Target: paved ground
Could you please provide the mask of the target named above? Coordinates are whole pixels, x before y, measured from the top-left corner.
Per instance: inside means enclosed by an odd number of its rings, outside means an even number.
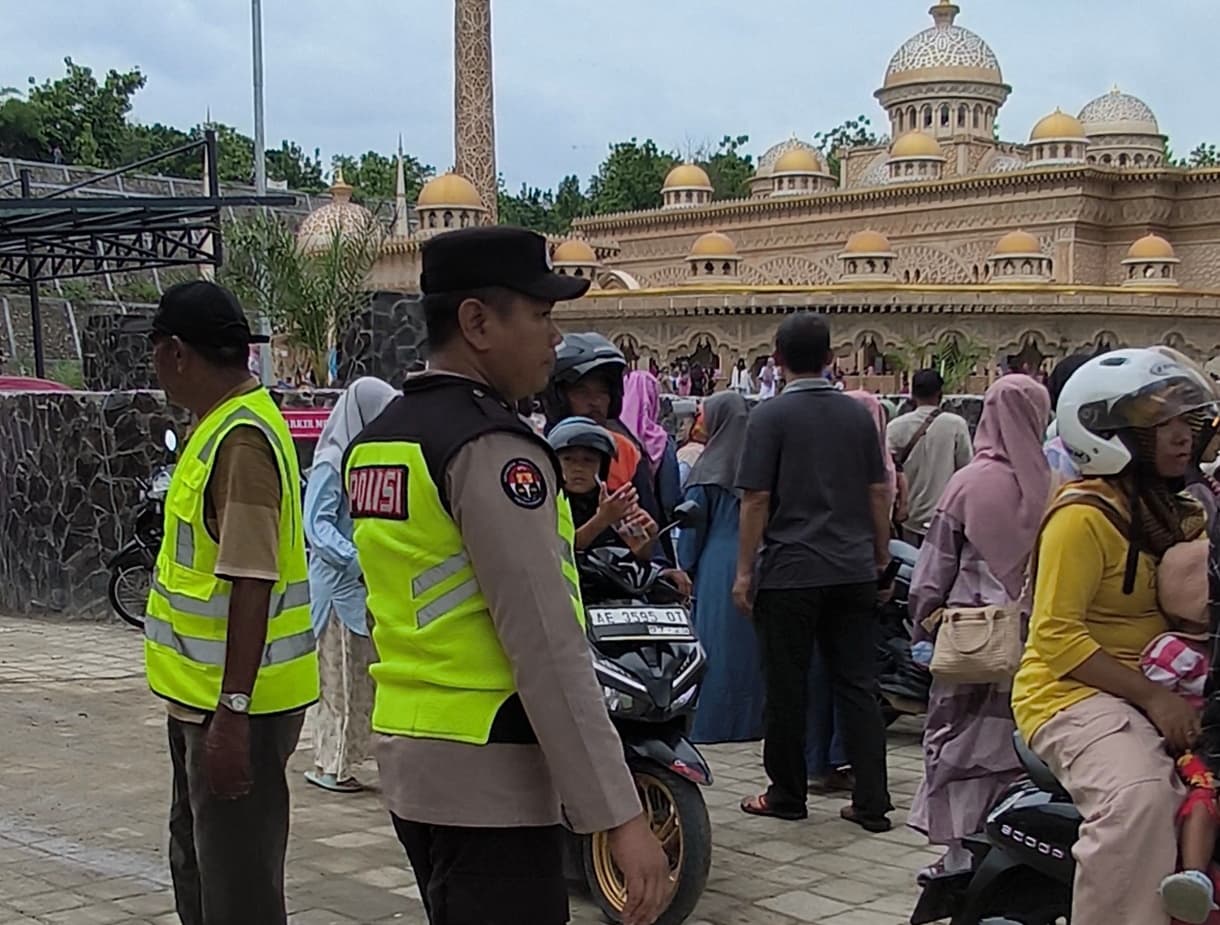
[[[137,634],[119,625],[66,624],[0,618],[0,895],[0,924],[9,925],[174,923],[165,849],[169,782],[162,708],[144,688]],[[827,925],[897,925],[906,921],[915,899],[913,872],[935,857],[915,834],[901,827],[883,836],[868,836],[837,817],[842,800],[816,800],[805,823],[785,823],[746,817],[737,809],[738,799],[758,786],[760,773],[757,745],[708,748],[717,783],[707,792],[715,842],[710,882],[691,925],[788,925],[818,921]],[[288,866],[289,906],[294,925],[347,925],[351,923],[423,923],[422,908],[408,868],[374,792],[345,797],[324,794],[302,783],[301,772],[311,764],[306,740],[293,760],[294,817]],[[921,759],[914,728],[891,731],[891,783],[901,822],[918,781]],[[573,922],[592,923],[601,920],[587,900],[573,897]]]

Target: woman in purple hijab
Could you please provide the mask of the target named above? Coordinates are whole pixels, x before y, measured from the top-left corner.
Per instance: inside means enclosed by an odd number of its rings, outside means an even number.
[[[1018,604],[1027,615],[1025,571],[1050,497],[1051,473],[1041,445],[1050,414],[1050,396],[1045,388],[1027,375],[1015,374],[1001,378],[987,391],[975,440],[974,459],[950,479],[933,518],[912,579],[910,610],[915,626],[915,653],[922,662],[930,660],[933,643],[920,624],[938,608]],[[979,831],[992,804],[1021,773],[1012,744],[1015,727],[1010,705],[1011,682],[992,685],[956,685],[933,681],[924,735],[925,775],[914,801],[908,824],[948,850],[936,867],[951,870],[970,866],[970,854],[962,847],[961,838]]]

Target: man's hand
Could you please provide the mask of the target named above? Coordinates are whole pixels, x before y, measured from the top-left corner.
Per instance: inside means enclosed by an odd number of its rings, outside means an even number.
[[[622,925],[652,925],[664,910],[670,899],[675,885],[670,878],[669,861],[660,843],[651,831],[645,815],[641,814],[628,822],[608,832],[609,847],[613,860],[623,875],[626,888],[626,902],[622,915]]]
[[[1170,747],[1176,751],[1184,751],[1194,747],[1201,733],[1201,723],[1199,713],[1182,697],[1165,688],[1158,687],[1142,705],[1149,718],[1160,732]]]
[[[638,495],[634,486],[629,483],[624,485],[614,492],[610,494],[603,482],[600,489],[598,514],[602,516],[607,524],[615,524],[621,521],[636,509],[638,502]]]
[[[752,574],[739,572],[732,587],[732,599],[735,606],[740,612],[748,618],[753,618],[753,597],[752,592],[753,578]]]
[[[247,795],[252,785],[249,732],[249,717],[234,713],[219,705],[209,723],[205,735],[205,763],[206,777],[212,794],[221,799],[234,799]]]
[[[661,572],[661,577],[666,579],[674,585],[684,598],[689,599],[693,591],[693,587],[692,582],[688,574],[683,569],[666,569]]]

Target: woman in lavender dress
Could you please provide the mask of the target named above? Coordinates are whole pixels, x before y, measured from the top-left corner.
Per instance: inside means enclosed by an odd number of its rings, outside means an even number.
[[[943,606],[971,607],[1019,603],[1028,614],[1024,599],[1026,569],[1049,498],[1051,475],[1041,444],[1051,409],[1047,389],[1026,375],[1008,375],[997,381],[987,392],[977,433],[974,460],[951,478],[933,518],[912,579],[910,606],[915,625],[915,653],[927,663],[934,643],[920,623]],[[925,775],[914,801],[908,824],[948,851],[935,868],[952,870],[970,866],[961,838],[979,831],[993,802],[1021,773],[1011,740],[1015,726],[1010,705],[1011,683],[988,685],[956,685],[933,681],[924,736]]]

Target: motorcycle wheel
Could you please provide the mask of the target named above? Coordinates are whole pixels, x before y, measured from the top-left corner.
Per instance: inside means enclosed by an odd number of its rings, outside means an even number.
[[[631,768],[641,800],[653,831],[661,842],[669,860],[671,875],[677,879],[670,903],[654,925],[679,925],[690,916],[704,890],[710,869],[711,829],[705,801],[698,786],[673,772],[656,766],[632,763]],[[612,859],[607,835],[603,832],[581,841],[584,871],[592,897],[608,921],[618,924],[626,899],[626,886],[622,875]]]
[[[111,572],[108,588],[108,598],[114,612],[126,623],[142,630],[144,626],[143,616],[148,597],[151,581],[151,573],[148,568],[142,565],[127,565],[114,568]]]

